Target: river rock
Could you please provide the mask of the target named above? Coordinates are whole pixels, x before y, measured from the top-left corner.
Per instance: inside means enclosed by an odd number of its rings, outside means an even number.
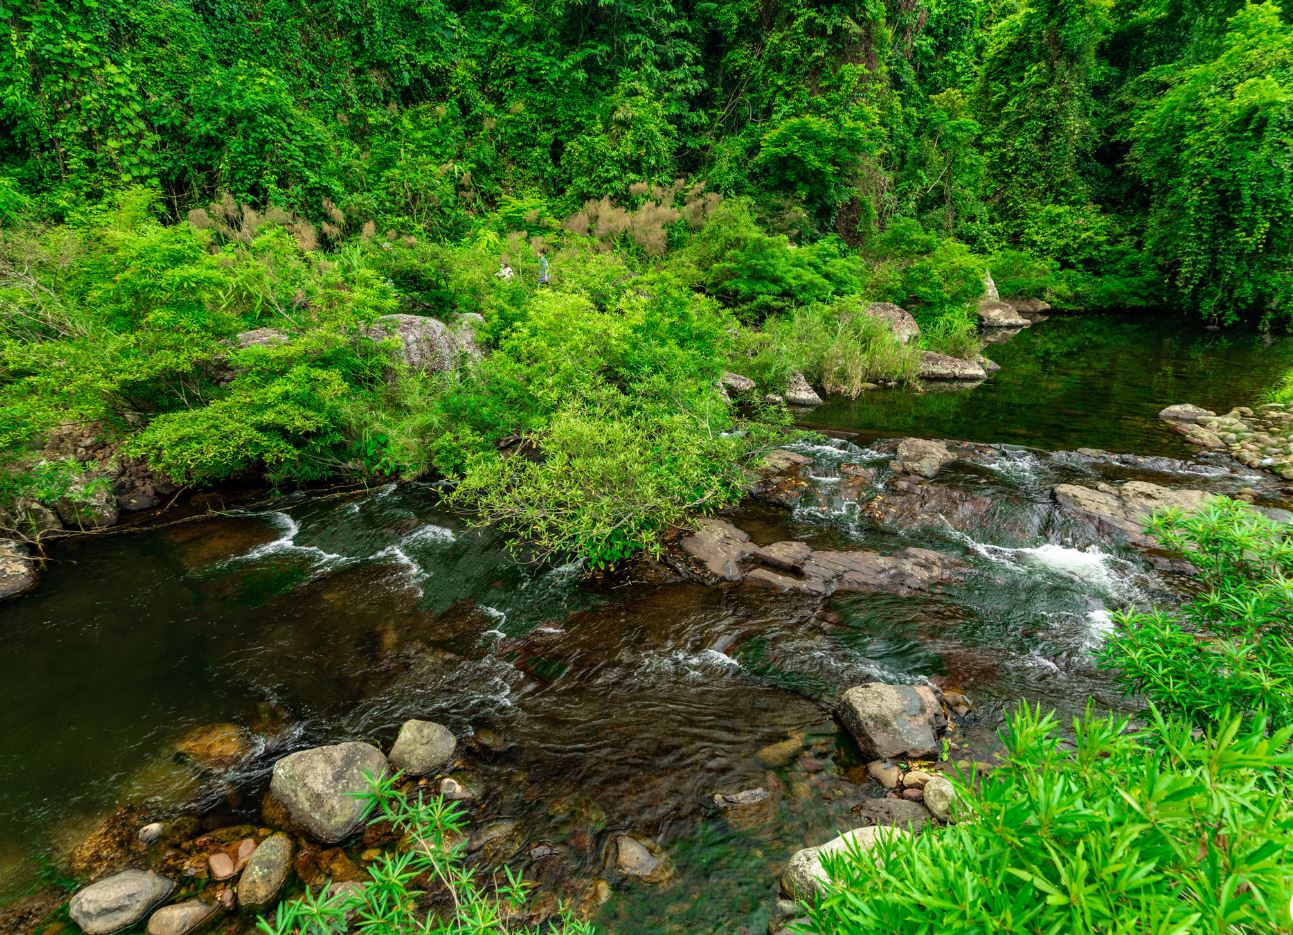
[[[775,506],[792,507],[797,504],[810,485],[806,475],[813,463],[811,457],[784,449],[774,449],[763,458],[755,470],[755,478],[746,490],[754,498]]]
[[[229,722],[195,727],[182,736],[175,744],[175,750],[182,757],[205,769],[215,770],[228,769],[251,755],[255,750],[250,733],[238,725]]]
[[[933,816],[941,821],[946,822],[950,820],[953,800],[955,796],[955,791],[950,781],[940,775],[934,775],[923,788],[925,806]]]
[[[986,329],[996,329],[1000,328],[1017,329],[1029,326],[1032,322],[1023,316],[1011,305],[998,300],[985,299],[978,304],[977,313],[980,326]]]
[[[615,866],[623,874],[650,884],[658,884],[666,882],[673,876],[674,870],[667,856],[655,842],[647,839],[629,835],[620,835],[615,838],[613,845]]]
[[[782,891],[791,898],[807,903],[825,894],[830,883],[821,859],[826,855],[840,853],[852,848],[860,851],[864,854],[877,848],[888,841],[910,837],[909,832],[893,826],[869,826],[852,830],[824,844],[798,851],[791,858],[781,877]]]
[[[906,438],[899,443],[895,459],[890,464],[891,469],[900,474],[915,474],[929,479],[935,477],[944,466],[953,463],[957,459],[944,442],[917,438]]]
[[[262,842],[253,853],[238,883],[237,892],[239,906],[251,911],[263,911],[275,902],[290,873],[293,848],[290,836],[278,831]]]
[[[753,379],[736,373],[724,371],[720,376],[720,385],[724,389],[738,395],[742,395],[753,391],[756,385]]]
[[[851,811],[863,826],[885,826],[903,828],[915,833],[932,824],[930,811],[922,804],[899,798],[884,797],[866,800]]]
[[[460,346],[457,336],[443,323],[436,319],[424,316],[405,314],[392,314],[378,317],[363,333],[372,340],[379,341],[395,336],[399,343],[399,358],[414,371],[431,373],[453,370]]]
[[[1216,429],[1215,413],[1192,404],[1178,404],[1167,407],[1159,412],[1159,416],[1173,431],[1183,436],[1192,443],[1201,447],[1213,449],[1226,449],[1227,443]]]
[[[786,739],[769,744],[759,749],[755,754],[755,758],[758,763],[768,769],[777,769],[789,765],[799,754],[803,748],[803,738],[798,736],[793,736]]]
[[[274,766],[270,789],[274,798],[284,806],[293,821],[322,843],[336,843],[348,837],[359,825],[364,807],[364,802],[353,794],[368,792],[366,773],[378,776],[388,773],[388,761],[380,750],[370,744],[353,741],[296,752],[281,759]]]
[[[841,696],[835,707],[836,715],[856,741],[865,756],[875,759],[928,757],[939,752],[935,728],[940,707],[932,689],[924,685],[890,685],[882,683],[868,683],[847,689]]]
[[[1161,420],[1172,422],[1180,422],[1197,423],[1201,418],[1212,417],[1216,415],[1215,413],[1192,404],[1177,404],[1166,407],[1158,413]]]
[[[0,599],[14,597],[33,589],[37,582],[36,562],[30,556],[30,550],[26,544],[11,539],[0,539]]]
[[[894,304],[885,302],[875,302],[863,309],[866,316],[879,320],[886,324],[900,343],[906,344],[919,334],[919,326],[913,316],[904,309]]]
[[[411,719],[403,724],[389,755],[390,764],[408,776],[420,776],[431,775],[447,766],[454,759],[457,743],[452,731],[440,724],[430,721]]]
[[[812,558],[813,551],[806,543],[798,541],[780,541],[764,547],[757,548],[750,554],[757,560],[772,567],[790,571],[801,571],[806,563]]]
[[[109,935],[135,925],[170,894],[174,885],[169,879],[151,871],[128,869],[83,888],[74,895],[69,904],[69,915],[86,935]]]
[[[901,782],[901,770],[895,765],[883,760],[873,760],[866,765],[867,774],[885,788],[890,790],[898,788]]]
[[[1124,536],[1134,544],[1148,546],[1153,544],[1153,539],[1144,533],[1144,525],[1155,511],[1169,507],[1176,507],[1186,511],[1194,511],[1205,505],[1211,497],[1207,492],[1195,489],[1169,488],[1143,481],[1129,481],[1119,485],[1101,483],[1093,488],[1069,484],[1061,484],[1054,488],[1053,495],[1060,507],[1085,516],[1107,530]]]
[[[823,400],[809,384],[803,374],[796,372],[791,374],[783,395],[787,404],[802,407],[813,407],[821,405]]]
[[[219,903],[210,903],[197,899],[192,899],[159,909],[150,917],[147,927],[147,935],[191,935],[199,931],[220,913],[223,908]]]
[[[977,382],[986,379],[987,374],[982,366],[975,362],[931,351],[922,351],[920,355],[918,376],[920,380],[935,381],[950,381]]]
[[[75,483],[66,496],[55,501],[53,506],[59,517],[68,528],[88,530],[102,528],[113,525],[119,518],[119,506],[106,480],[96,479]]]
[[[696,532],[682,540],[681,548],[707,576],[722,580],[740,580],[742,574],[739,565],[755,548],[750,544],[748,534],[725,521],[712,518],[704,518],[698,521]]]

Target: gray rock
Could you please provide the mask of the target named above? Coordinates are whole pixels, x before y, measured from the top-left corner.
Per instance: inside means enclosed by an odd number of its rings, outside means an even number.
[[[911,837],[908,832],[900,828],[889,826],[870,826],[854,829],[820,846],[800,850],[793,855],[782,875],[781,882],[782,891],[788,896],[802,902],[808,902],[826,894],[829,881],[822,860],[823,856],[842,852],[852,847],[864,853],[870,852],[888,841]]]
[[[270,789],[273,796],[287,811],[292,820],[322,843],[337,843],[352,834],[359,825],[365,803],[353,794],[366,792],[368,788],[365,774],[386,775],[389,763],[380,750],[370,744],[353,741],[296,752],[281,759],[274,766]]]
[[[723,520],[707,518],[699,520],[697,531],[683,540],[681,545],[684,552],[709,576],[723,580],[739,580],[742,576],[739,565],[755,548],[750,544],[748,534]]]
[[[53,506],[59,517],[68,528],[81,529],[100,529],[116,523],[119,517],[119,504],[106,483],[92,483],[88,480],[74,484],[68,494],[54,502]]]
[[[901,784],[901,772],[897,766],[882,760],[873,760],[867,764],[866,768],[869,775],[886,789],[895,789]]]
[[[1176,422],[1197,423],[1201,418],[1214,417],[1216,413],[1191,404],[1176,404],[1165,408],[1159,412],[1160,419],[1170,422]]]
[[[986,379],[986,372],[978,363],[930,351],[921,351],[918,376],[921,380],[975,382]]]
[[[454,735],[449,729],[435,722],[412,719],[403,724],[389,755],[390,764],[408,776],[423,776],[433,774],[442,769],[453,760],[457,745]]]
[[[955,791],[950,781],[940,775],[934,775],[924,787],[924,804],[933,816],[941,821],[946,822],[950,820],[952,804],[955,797]]]
[[[898,446],[895,459],[889,465],[897,473],[915,474],[927,478],[933,478],[947,465],[957,460],[957,456],[950,451],[945,442],[916,438],[902,439]]]
[[[984,291],[983,300],[990,301],[1000,301],[1001,297],[997,286],[994,279],[991,274],[990,270],[985,270],[984,279]]]
[[[217,903],[210,903],[197,899],[192,899],[159,909],[150,917],[147,927],[147,935],[191,935],[199,931],[220,913],[223,908]]]
[[[674,870],[667,856],[654,841],[630,835],[619,835],[613,842],[615,867],[622,873],[648,883],[657,884],[666,882],[673,876]]]
[[[822,404],[822,399],[809,384],[802,373],[796,372],[790,375],[784,395],[786,403],[793,406],[808,407],[814,407]]]
[[[270,836],[257,847],[243,872],[237,887],[238,903],[242,908],[253,911],[261,911],[273,905],[277,900],[290,872],[293,847],[290,837],[281,831]]]
[[[919,326],[915,319],[904,309],[892,303],[878,302],[870,305],[864,309],[864,314],[872,318],[880,320],[886,324],[900,343],[906,344],[919,334]]]
[[[154,872],[135,869],[128,869],[78,890],[69,903],[69,915],[86,935],[108,935],[136,925],[156,906],[169,896],[173,889],[172,881]]]
[[[725,371],[720,376],[720,383],[723,388],[739,395],[753,391],[756,385],[754,380],[742,375]]]
[[[904,799],[884,797],[867,800],[853,809],[853,813],[863,825],[886,826],[904,828],[914,832],[918,832],[932,823],[930,811],[924,805]]]
[[[1052,306],[1043,300],[1032,297],[1011,297],[1004,300],[1024,316],[1038,316],[1051,310]]]
[[[927,686],[889,685],[882,683],[868,683],[847,689],[841,696],[835,708],[836,715],[856,741],[865,756],[876,759],[888,759],[896,757],[923,757],[937,753],[939,747],[934,728],[940,708],[932,689]]]
[[[457,355],[461,348],[458,336],[439,320],[429,317],[405,314],[379,316],[363,334],[373,340],[384,340],[392,336],[398,339],[400,359],[413,370],[423,372],[444,372],[454,368]]]
[[[752,553],[753,557],[764,563],[773,567],[789,571],[800,571],[814,553],[806,543],[797,541],[781,541],[756,549]]]
[[[14,540],[0,539],[0,600],[22,594],[34,588],[37,582],[36,562],[30,556],[30,550],[25,544]]]
[[[976,361],[986,374],[990,374],[998,372],[1002,369],[1001,365],[990,359],[981,353],[977,358]]]
[[[977,311],[980,326],[984,328],[1022,328],[1033,324],[1030,320],[1024,317],[1011,305],[998,300],[985,299],[980,301]]]
[[[239,348],[279,346],[288,342],[288,337],[285,332],[278,329],[265,327],[238,333],[235,339]]]

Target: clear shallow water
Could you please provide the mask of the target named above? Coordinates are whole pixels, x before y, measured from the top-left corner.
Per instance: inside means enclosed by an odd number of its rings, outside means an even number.
[[[356,737],[388,747],[406,717],[439,719],[463,736],[492,729],[503,743],[468,744],[468,770],[486,793],[474,821],[516,820],[516,832],[498,854],[555,894],[574,900],[599,875],[613,834],[633,831],[659,840],[680,871],[671,887],[620,886],[601,912],[600,930],[618,933],[763,932],[775,892],[775,877],[790,853],[850,825],[850,810],[877,789],[847,781],[856,764],[828,709],[841,688],[859,681],[943,677],[979,703],[963,756],[987,760],[1000,711],[1022,697],[1073,712],[1090,696],[1117,705],[1090,661],[1113,607],[1170,596],[1174,585],[1139,556],[1098,542],[1052,513],[1048,492],[1055,483],[1123,475],[1108,465],[1020,450],[1001,450],[980,464],[951,467],[937,480],[941,490],[986,497],[992,506],[978,514],[927,508],[916,525],[897,526],[838,498],[840,462],[865,462],[885,485],[887,454],[834,442],[803,448],[816,458],[814,489],[793,513],[750,506],[735,518],[759,542],[798,537],[819,547],[892,548],[916,544],[962,557],[973,569],[965,581],[933,597],[842,596],[830,602],[831,617],[813,600],[751,587],[720,589],[687,584],[581,587],[577,567],[543,568],[518,563],[491,533],[468,530],[437,508],[433,489],[411,484],[358,494],[288,497],[268,510],[61,544],[35,593],[0,607],[0,889],[18,893],[34,879],[37,854],[55,855],[120,801],[143,802],[156,815],[196,808],[218,823],[253,814],[272,762],[289,749]],[[227,776],[198,778],[176,762],[171,745],[191,727],[227,720],[255,731],[259,754]],[[774,807],[751,825],[733,826],[710,806],[711,795],[760,785],[773,792]],[[768,770],[754,759],[759,748],[794,734],[805,751],[786,767]],[[1246,476],[1197,477],[1191,481],[1230,491],[1251,482]],[[555,856],[531,861],[525,854],[537,843],[552,845]]]
[[[1189,446],[1156,418],[1159,411],[1170,404],[1190,402],[1218,412],[1253,403],[1293,367],[1293,337],[1265,338],[1259,335],[1212,333],[1196,324],[1171,317],[1123,317],[1101,314],[1084,316],[1056,316],[1026,329],[1004,343],[989,345],[985,354],[1004,368],[977,387],[934,390],[920,395],[901,390],[871,391],[854,400],[835,397],[800,418],[805,426],[888,435],[909,435],[1025,445],[1051,450],[1089,447],[1147,455],[1189,456]]]

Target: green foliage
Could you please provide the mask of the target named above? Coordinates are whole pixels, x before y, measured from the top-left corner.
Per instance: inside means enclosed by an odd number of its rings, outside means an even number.
[[[1209,317],[1225,322],[1239,317],[1289,319],[1293,316],[1293,97],[1293,30],[1273,3],[1246,4],[1230,21],[1218,54],[1213,60],[1164,67],[1153,76],[1167,84],[1166,90],[1139,105],[1132,128],[1131,165],[1151,189],[1150,244],[1185,301]]]
[[[1136,728],[1125,717],[1088,715],[1073,722],[1069,739],[1053,717],[1024,706],[1013,712],[1004,735],[1004,764],[960,789],[958,823],[892,846],[881,860],[855,854],[827,859],[836,887],[810,913],[804,931],[822,933],[912,932],[917,933],[1101,933],[1288,932],[1291,883],[1285,857],[1293,841],[1293,810],[1285,793],[1287,771],[1293,767],[1293,727],[1280,727],[1269,735],[1265,722],[1245,727],[1234,717],[1200,734],[1151,710],[1149,724]]]
[[[273,918],[259,918],[256,930],[267,935],[336,935],[353,930],[390,935],[405,933],[424,935],[502,935],[543,931],[561,935],[591,935],[593,928],[563,915],[540,928],[518,927],[512,920],[525,909],[527,884],[507,867],[501,879],[486,880],[466,863],[466,816],[460,804],[401,789],[399,775],[387,777],[369,777],[364,816],[369,825],[394,834],[399,840],[398,849],[384,853],[368,867],[369,876],[362,886],[343,889],[326,884],[317,892],[308,891],[300,898],[280,903]]]
[[[1233,715],[1269,717],[1271,724],[1286,724],[1293,716],[1293,545],[1287,525],[1267,518],[1240,502],[1219,498],[1191,516],[1173,510],[1156,516],[1148,528],[1166,547],[1183,555],[1198,571],[1200,592],[1177,609],[1122,613],[1115,618],[1116,629],[1103,649],[1103,657],[1126,690],[1205,726]]]

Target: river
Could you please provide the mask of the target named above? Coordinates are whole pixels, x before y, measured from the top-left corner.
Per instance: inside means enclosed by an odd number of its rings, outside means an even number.
[[[483,793],[472,820],[493,839],[484,852],[507,859],[552,892],[575,900],[601,875],[610,837],[628,831],[658,840],[679,871],[672,886],[618,884],[595,920],[604,933],[763,932],[775,893],[775,875],[791,852],[849,826],[851,810],[879,788],[858,783],[857,765],[829,710],[840,689],[862,681],[941,677],[977,702],[958,757],[989,759],[1002,710],[1022,698],[1074,713],[1092,696],[1102,705],[1118,705],[1090,658],[1114,607],[1168,598],[1181,584],[1131,550],[1088,540],[1052,518],[1048,489],[1058,482],[1134,475],[1104,460],[1058,454],[1085,447],[1186,458],[1191,453],[1153,417],[1165,405],[1186,401],[1221,408],[1253,402],[1293,363],[1293,341],[1211,335],[1173,322],[1088,317],[1051,319],[988,351],[1005,369],[978,388],[927,394],[882,391],[824,405],[804,421],[848,438],[800,444],[816,460],[814,489],[793,513],[750,504],[735,518],[758,542],[797,537],[819,547],[923,546],[955,553],[975,569],[964,583],[929,597],[858,596],[833,599],[826,615],[817,601],[750,586],[719,588],[686,583],[591,587],[574,566],[540,567],[517,560],[493,532],[470,529],[438,507],[433,486],[408,483],[359,492],[296,494],[242,513],[57,544],[37,591],[0,607],[0,899],[33,886],[41,868],[121,801],[142,802],[150,814],[201,812],[209,827],[253,817],[273,760],[292,749],[357,737],[388,747],[409,716],[440,720],[466,739],[466,779]],[[988,495],[1001,507],[970,528],[890,528],[832,500],[842,460],[885,468],[873,438],[896,434],[1012,443],[986,462],[950,468],[938,483]],[[189,729],[233,721],[255,732],[257,754],[225,774],[199,776],[174,758],[173,742]],[[712,795],[761,785],[773,791],[773,806],[757,821],[732,823],[713,809]],[[1228,493],[1261,480],[1205,464],[1196,483]],[[803,746],[787,765],[768,767],[755,758],[761,748],[789,737]]]

